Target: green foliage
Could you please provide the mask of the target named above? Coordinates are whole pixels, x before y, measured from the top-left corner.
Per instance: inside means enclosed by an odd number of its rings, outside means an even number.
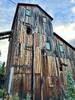
[[[4,65],[5,67],[5,62],[2,64],[0,64],[0,76],[4,76],[5,72],[5,68]]]
[[[4,90],[2,89],[0,89],[0,97],[3,97],[4,93]]]
[[[28,93],[25,100],[31,100],[31,97],[29,93]]]
[[[66,100],[75,100],[75,81],[73,80],[72,73],[70,72],[68,72],[67,77],[67,90],[65,96],[66,94]]]
[[[11,100],[19,100],[19,96],[13,96],[13,99]]]

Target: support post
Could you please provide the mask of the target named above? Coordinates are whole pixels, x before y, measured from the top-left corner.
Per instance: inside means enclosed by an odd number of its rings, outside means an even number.
[[[8,94],[11,95],[12,95],[11,90],[11,89],[13,78],[14,71],[14,67],[11,67],[10,69],[10,73],[8,86]]]
[[[34,41],[35,43],[34,38],[34,34],[32,34],[33,36],[33,40],[32,53],[32,74],[31,78],[32,76],[31,81],[31,93],[32,91],[31,95],[32,94],[31,98],[33,98],[30,100],[35,100],[35,48]]]

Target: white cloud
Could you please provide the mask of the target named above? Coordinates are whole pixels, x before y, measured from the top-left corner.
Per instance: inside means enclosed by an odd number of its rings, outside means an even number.
[[[9,44],[8,40],[0,40],[0,48],[1,54],[0,61],[3,62],[5,61],[6,63],[7,59],[8,49]]]
[[[0,2],[0,7],[2,4],[2,2]]]
[[[75,3],[75,0],[71,0],[71,3]]]
[[[71,10],[74,14],[75,12],[75,7],[72,7]]]
[[[8,25],[1,27],[0,25],[0,32],[7,31],[11,30],[11,25],[9,28],[9,25]]]
[[[67,40],[75,39],[75,29],[74,31],[75,27],[75,23],[71,23],[67,25],[62,24],[57,26],[54,26],[54,32],[55,32],[65,39],[65,40],[69,41]]]
[[[52,10],[48,10],[47,12],[50,16],[54,18],[54,12]]]

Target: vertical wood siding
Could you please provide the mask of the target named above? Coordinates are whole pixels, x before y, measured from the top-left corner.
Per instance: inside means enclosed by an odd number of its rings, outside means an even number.
[[[12,65],[16,65],[13,80],[13,93],[16,94],[20,95],[20,89],[23,89],[23,93],[25,97],[27,94],[27,93],[31,94],[31,86],[32,62],[32,53],[33,39],[33,35],[34,33],[34,37],[35,57],[35,79],[35,100],[41,100],[41,99],[43,96],[43,100],[48,100],[53,97],[53,96],[57,98],[60,96],[61,92],[60,84],[62,84],[62,85],[65,90],[65,86],[67,85],[66,77],[66,73],[70,70],[74,69],[74,72],[72,73],[75,73],[75,52],[69,47],[59,39],[53,35],[53,29],[51,21],[51,19],[42,12],[39,8],[30,6],[19,6],[19,7],[15,22],[13,29],[13,36],[11,40],[10,39],[9,50],[8,59],[8,63],[7,65],[11,67]],[[27,31],[27,27],[30,27],[31,31],[28,35]],[[43,55],[42,53],[43,49],[45,51]],[[62,67],[62,71],[60,71],[60,67]],[[21,87],[21,83],[22,85],[24,87]],[[61,49],[60,47],[61,45]],[[49,48],[50,46],[50,50]],[[62,49],[64,50],[61,50]],[[42,96],[41,95],[42,93]]]

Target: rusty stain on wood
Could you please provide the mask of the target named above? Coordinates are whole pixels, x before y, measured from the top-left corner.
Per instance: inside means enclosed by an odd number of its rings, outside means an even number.
[[[32,58],[33,60],[32,53],[33,39],[33,35],[34,33],[34,38],[35,46],[34,44],[35,50],[35,60],[34,64],[35,74],[35,96],[35,100],[49,100],[52,96],[57,97],[59,97],[61,93],[61,85],[62,85],[64,89],[67,84],[66,77],[66,75],[69,70],[72,71],[73,68],[75,71],[75,51],[66,44],[59,38],[57,36],[53,35],[52,29],[52,25],[51,20],[48,16],[39,9],[37,7],[27,6],[20,5],[17,14],[16,19],[14,23],[13,30],[14,30],[13,33],[12,37],[10,40],[8,57],[7,64],[7,72],[13,64],[15,68],[13,80],[13,89],[12,87],[13,94],[19,93],[20,89],[20,84],[22,80],[23,87],[23,91],[25,96],[27,95],[27,93],[31,94],[32,70]],[[26,11],[27,9],[27,14],[29,15],[26,15]],[[42,54],[42,50],[44,50],[43,52],[43,56]],[[27,28],[28,26],[28,30],[27,32]],[[30,33],[27,33],[28,32]]]

